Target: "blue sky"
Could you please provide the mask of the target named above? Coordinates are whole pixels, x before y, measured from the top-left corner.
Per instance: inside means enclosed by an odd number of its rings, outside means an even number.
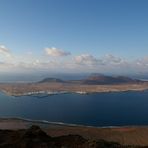
[[[148,57],[148,0],[12,0],[0,0],[0,55],[1,71],[9,72],[9,70],[30,72],[34,70],[40,71],[65,72],[90,72],[116,73],[120,71],[120,73],[147,73]]]

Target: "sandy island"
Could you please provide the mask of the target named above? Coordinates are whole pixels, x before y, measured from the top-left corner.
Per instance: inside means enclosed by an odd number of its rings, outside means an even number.
[[[108,92],[115,92],[134,91],[141,91],[148,90],[148,82],[138,83],[123,84],[105,85],[89,85],[70,83],[65,83],[53,82],[51,83],[8,83],[0,84],[0,91],[4,92],[9,95],[19,96],[23,95],[27,95],[45,93],[49,94],[67,93],[72,93],[87,94],[91,93]]]

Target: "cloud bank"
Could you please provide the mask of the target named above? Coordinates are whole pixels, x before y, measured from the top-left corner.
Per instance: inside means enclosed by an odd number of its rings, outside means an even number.
[[[81,54],[83,55],[76,56],[75,59],[76,64],[85,65],[87,65],[92,66],[98,64],[98,63],[101,64],[100,61],[100,60],[89,54]]]
[[[6,71],[9,72],[38,72],[42,71],[49,72],[67,72],[82,73],[86,72],[113,73],[120,74],[131,73],[135,74],[136,73],[148,73],[148,56],[138,59],[134,60],[126,59],[125,58],[110,54],[107,54],[103,56],[95,56],[91,54],[87,54],[87,53],[79,55],[73,55],[69,52],[60,49],[54,48],[46,48],[42,50],[46,55],[44,54],[36,56],[34,53],[23,55],[18,55],[16,56],[13,52],[8,49],[4,45],[0,45],[0,72]],[[12,56],[12,52],[14,56],[14,58],[10,60],[11,55]],[[72,55],[68,57],[70,58],[65,58],[69,55]],[[63,57],[64,58],[59,58],[59,57]],[[47,57],[50,56],[51,58]],[[1,58],[4,57],[6,58]]]

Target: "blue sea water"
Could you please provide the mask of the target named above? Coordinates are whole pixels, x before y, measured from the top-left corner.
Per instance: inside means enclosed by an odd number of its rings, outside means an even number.
[[[148,125],[148,90],[143,92],[129,92],[107,93],[98,93],[86,95],[74,94],[62,94],[43,97],[31,96],[22,96],[20,97],[8,96],[3,93],[0,93],[0,117],[18,117],[36,120],[45,120],[53,122],[61,122],[65,123],[92,126],[115,126],[138,125]]]

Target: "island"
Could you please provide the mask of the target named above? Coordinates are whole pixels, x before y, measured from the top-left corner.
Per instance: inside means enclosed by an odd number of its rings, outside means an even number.
[[[63,80],[56,78],[46,78],[38,82],[26,83],[0,83],[0,90],[8,95],[18,96],[29,95],[33,95],[44,94],[51,95],[55,94],[68,93],[89,94],[91,93],[110,92],[116,92],[135,91],[141,91],[148,90],[148,82],[136,79],[129,78],[129,77],[120,76],[112,77],[114,76],[96,75],[92,75],[87,78],[79,80]]]

